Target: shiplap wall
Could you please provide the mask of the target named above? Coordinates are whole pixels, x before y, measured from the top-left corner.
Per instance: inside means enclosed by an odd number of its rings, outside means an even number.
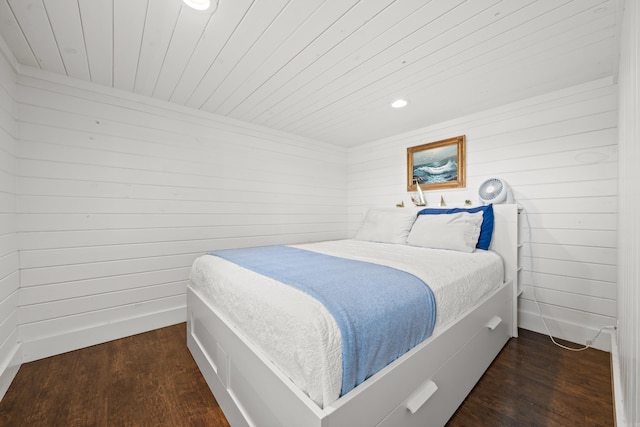
[[[0,47],[0,398],[4,395],[17,371],[21,361],[18,326],[19,272],[19,261],[18,242],[16,227],[15,175],[16,171],[17,125],[16,82],[15,63],[3,55],[2,51],[9,51]],[[1,38],[0,43],[4,43]]]
[[[199,255],[213,249],[342,238],[347,235],[346,194],[346,154],[344,149],[247,124],[92,85],[23,68],[18,78],[20,136],[18,154],[17,200],[21,277],[21,332],[25,362],[57,353],[185,320],[185,293],[191,262]]]
[[[617,360],[614,360],[614,376],[616,395],[616,409],[618,426],[640,426],[640,312],[640,223],[638,212],[640,205],[640,167],[640,131],[639,127],[640,107],[640,4],[636,1],[626,1],[624,10],[619,77],[619,166],[619,217],[618,230],[619,248],[618,311],[619,327],[617,335]]]
[[[524,269],[520,276],[523,293],[520,299],[520,326],[538,332],[544,331],[533,296],[533,289],[553,335],[584,344],[601,326],[616,324],[616,251],[617,137],[616,86],[607,78],[431,126],[412,132],[358,146],[349,152],[349,232],[354,235],[367,206],[392,206],[400,202],[411,203],[406,190],[406,148],[463,134],[466,138],[467,188],[427,192],[428,204],[437,205],[442,195],[448,205],[462,205],[466,198],[478,203],[477,188],[486,177],[501,177],[510,184],[516,199],[525,209],[521,217],[522,247],[521,262]],[[607,350],[611,343],[602,337],[594,344]],[[388,114],[401,114],[400,110]]]

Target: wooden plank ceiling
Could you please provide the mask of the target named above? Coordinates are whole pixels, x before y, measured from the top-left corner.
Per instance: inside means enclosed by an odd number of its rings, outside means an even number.
[[[622,0],[220,0],[207,12],[196,12],[176,0],[0,0],[0,33],[20,64],[242,120],[348,147],[583,82],[616,74],[618,21]],[[405,109],[390,109],[390,103],[397,98],[406,98],[410,103]]]

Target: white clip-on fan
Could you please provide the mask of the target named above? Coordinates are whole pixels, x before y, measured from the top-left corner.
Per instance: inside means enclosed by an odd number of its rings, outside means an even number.
[[[498,178],[489,178],[481,184],[478,190],[479,199],[484,206],[491,203],[496,204],[503,203],[512,204],[514,201],[507,183],[503,180]]]

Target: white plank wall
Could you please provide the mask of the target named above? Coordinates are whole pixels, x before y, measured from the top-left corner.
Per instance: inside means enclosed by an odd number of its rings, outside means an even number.
[[[17,127],[16,79],[15,64],[11,55],[2,55],[9,50],[0,45],[0,399],[4,395],[17,371],[21,361],[18,324],[19,320],[18,308],[19,292],[19,258],[16,219],[16,188],[15,179],[16,171]],[[0,38],[0,44],[4,43]]]
[[[610,77],[428,127],[412,132],[358,146],[349,152],[349,235],[355,233],[367,206],[392,206],[401,201],[411,204],[406,189],[406,148],[463,134],[467,135],[467,188],[427,192],[428,204],[437,205],[442,195],[448,205],[462,205],[466,198],[478,203],[477,188],[488,177],[501,177],[511,185],[516,199],[525,209],[521,216],[523,245],[521,263],[524,269],[520,277],[523,294],[520,300],[520,327],[544,332],[534,297],[538,300],[553,335],[583,344],[594,336],[601,326],[615,324],[616,310],[617,107],[616,88]],[[594,345],[608,350],[609,341],[600,337]]]
[[[614,351],[614,383],[616,410],[617,426],[640,426],[640,338],[638,334],[640,329],[640,232],[638,210],[640,206],[640,168],[640,130],[639,126],[640,108],[640,4],[636,1],[626,1],[624,10],[619,75],[619,210],[618,233],[619,244],[618,297],[618,311],[619,327],[617,333],[617,355]]]
[[[197,256],[213,249],[259,245],[302,242],[346,237],[346,153],[344,149],[138,96],[25,69],[18,78],[20,130],[17,182],[21,264],[21,328],[24,362],[185,320],[185,293],[190,265]]]

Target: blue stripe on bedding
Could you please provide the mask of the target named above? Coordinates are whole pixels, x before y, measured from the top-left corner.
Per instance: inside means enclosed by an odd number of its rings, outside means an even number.
[[[341,395],[345,394],[372,375],[431,335],[435,324],[436,312],[435,300],[431,289],[421,280],[412,274],[386,266],[332,256],[287,246],[268,246],[262,247],[215,251],[210,254],[227,260],[250,270],[275,279],[305,292],[323,304],[334,318],[341,332],[342,348],[343,377]]]

